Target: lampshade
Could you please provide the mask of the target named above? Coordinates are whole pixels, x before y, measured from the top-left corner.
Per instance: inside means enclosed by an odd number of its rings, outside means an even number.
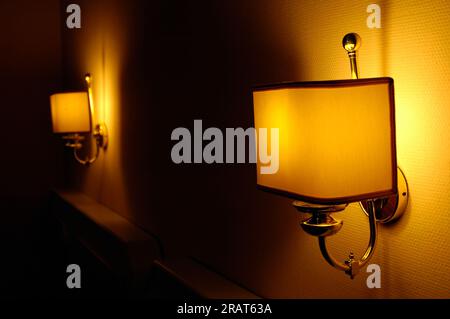
[[[313,203],[326,204],[346,203],[392,195],[397,193],[397,172],[395,134],[394,86],[392,78],[375,78],[369,79],[292,83],[256,87],[253,91],[254,113],[255,127],[258,133],[260,128],[279,128],[279,168],[275,174],[262,174],[260,169],[264,164],[257,160],[257,184],[263,189],[284,194],[294,198]],[[264,146],[270,150],[270,139],[258,141],[259,147]]]
[[[53,131],[55,133],[73,133],[90,132],[90,118],[88,98],[87,92],[72,92],[68,93],[57,93],[50,96]]]

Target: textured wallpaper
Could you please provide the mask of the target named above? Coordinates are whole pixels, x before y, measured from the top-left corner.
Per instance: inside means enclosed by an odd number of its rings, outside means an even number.
[[[146,1],[79,1],[84,9],[85,24],[81,31],[64,33],[66,77],[76,84],[80,75],[89,70],[96,80],[94,87],[100,116],[107,122],[111,135],[110,148],[91,169],[74,168],[74,178],[87,194],[160,237],[169,255],[184,254],[194,256],[234,281],[264,297],[309,298],[411,298],[450,297],[450,37],[448,1],[359,1],[276,0],[225,1],[171,1],[151,2],[143,10],[133,4]],[[316,239],[302,232],[298,224],[300,218],[287,199],[256,190],[254,167],[195,166],[187,168],[173,165],[169,160],[170,132],[174,127],[192,125],[193,119],[202,118],[210,126],[249,126],[252,122],[250,87],[258,83],[343,79],[350,78],[349,61],[341,44],[342,36],[349,32],[358,32],[363,40],[358,57],[360,77],[390,76],[395,83],[398,164],[406,175],[410,190],[410,202],[404,217],[394,224],[379,227],[378,247],[371,262],[381,265],[381,289],[367,289],[365,269],[354,281],[328,266],[320,254]],[[353,204],[335,217],[344,219],[343,230],[329,240],[331,252],[342,261],[351,251],[360,256],[368,242],[368,221],[357,205]],[[368,4],[375,2],[381,6],[381,29],[369,29],[366,24]],[[368,145],[367,152],[377,152]]]
[[[448,25],[450,10],[447,1],[377,1],[381,8],[381,29],[369,29],[366,24],[368,1],[288,1],[282,14],[285,27],[296,35],[288,35],[302,61],[298,70],[301,80],[339,79],[349,77],[349,68],[340,42],[342,35],[350,31],[359,33],[362,38],[362,45],[359,52],[359,63],[360,77],[388,76],[394,78],[395,84],[398,164],[405,172],[410,190],[410,202],[405,216],[394,225],[381,226],[378,247],[372,262],[380,264],[382,271],[382,288],[370,290],[364,285],[364,275],[352,282],[334,275],[332,269],[318,279],[311,267],[298,275],[301,282],[297,295],[303,297],[450,297],[450,235],[448,231],[450,224],[450,92],[450,32]],[[329,241],[334,242],[336,252],[342,251],[342,259],[346,256],[345,248],[350,249],[357,242],[365,243],[368,237],[366,219],[361,217],[358,205],[354,205],[340,216],[344,219],[344,230]],[[309,246],[295,260],[311,263]],[[358,248],[363,251],[364,245]]]

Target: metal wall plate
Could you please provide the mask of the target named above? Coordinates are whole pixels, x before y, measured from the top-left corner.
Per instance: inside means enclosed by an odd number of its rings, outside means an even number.
[[[405,175],[402,170],[398,167],[398,194],[387,198],[375,200],[376,210],[376,218],[377,222],[384,223],[388,223],[393,221],[397,219],[402,216],[406,209],[408,202],[409,193],[408,186]],[[367,205],[366,201],[361,201],[360,205],[366,215],[367,215]]]

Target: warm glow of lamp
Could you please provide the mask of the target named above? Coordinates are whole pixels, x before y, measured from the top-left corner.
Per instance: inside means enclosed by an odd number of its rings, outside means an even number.
[[[397,194],[397,171],[395,137],[395,121],[393,80],[389,78],[293,83],[258,87],[253,91],[255,123],[255,128],[279,128],[279,171],[275,174],[261,174],[258,160],[257,179],[258,185],[266,189],[284,193],[289,196],[312,203],[327,204],[346,203],[389,196]]]
[[[309,234],[318,237],[319,245],[323,257],[330,265],[354,278],[375,252],[377,233],[377,223],[388,223],[400,217],[406,209],[408,198],[408,186],[403,172],[397,166],[396,149],[394,93],[394,82],[392,78],[380,78],[358,79],[357,52],[361,45],[361,37],[355,33],[347,33],[341,43],[349,56],[352,80],[325,81],[286,83],[256,87],[253,91],[254,119],[257,132],[265,129],[278,129],[277,141],[268,141],[263,138],[258,141],[258,154],[265,154],[260,150],[270,150],[272,144],[278,148],[271,156],[278,155],[278,170],[271,175],[260,169],[268,159],[263,156],[257,160],[257,184],[263,189],[286,195],[298,199],[292,204],[304,217],[300,224],[303,230]],[[334,218],[331,214],[343,211],[349,203],[358,202],[368,217],[370,233],[369,243],[363,255],[358,259],[351,251],[344,262],[337,261],[327,250],[326,238],[336,233],[342,228],[343,222]]]
[[[103,123],[95,123],[95,114],[93,102],[92,81],[92,76],[87,72],[85,79],[87,86],[87,91],[81,92],[57,93],[50,96],[51,111],[53,130],[54,133],[65,133],[62,137],[66,142],[67,147],[73,148],[73,153],[76,160],[83,165],[88,165],[94,163],[99,156],[100,148],[106,149],[108,142],[107,126]],[[85,156],[85,158],[81,158],[78,153],[79,149],[83,148],[83,142],[88,136],[79,133],[90,133],[89,136],[95,140],[96,150],[94,156]]]
[[[86,92],[71,92],[69,93],[58,93],[50,96],[53,131],[55,133],[82,133],[91,131],[90,118],[90,113],[88,95]]]
[[[285,83],[274,85],[255,87],[253,94],[255,127],[258,131],[265,128],[277,128],[279,133],[278,149],[278,171],[273,174],[264,174],[260,168],[264,164],[260,158],[257,162],[257,185],[263,189],[295,198],[294,205],[305,217],[299,225],[309,234],[318,237],[321,252],[328,263],[353,278],[368,261],[373,254],[376,242],[377,222],[389,222],[397,218],[404,212],[407,202],[407,185],[403,174],[397,167],[396,152],[394,94],[394,84],[392,78],[373,78],[368,79],[310,82]],[[344,210],[348,204],[359,201],[369,218],[370,234],[369,244],[363,256],[358,259],[351,253],[343,263],[336,260],[329,252],[326,245],[326,237],[335,234],[342,228],[343,222],[335,219],[331,214]],[[269,149],[273,142],[261,139],[258,144],[260,148]],[[357,78],[356,58],[351,65],[353,75]],[[359,37],[350,37],[349,42],[358,41]],[[397,179],[398,171],[401,178],[399,184]]]

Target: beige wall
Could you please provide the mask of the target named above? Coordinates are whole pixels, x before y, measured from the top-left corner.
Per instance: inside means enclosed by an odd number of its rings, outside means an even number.
[[[110,133],[110,147],[92,167],[82,169],[73,163],[73,182],[92,197],[160,237],[169,255],[192,255],[262,296],[303,298],[324,297],[364,298],[419,297],[450,297],[450,213],[450,107],[449,73],[450,50],[449,7],[447,1],[378,1],[382,8],[382,28],[374,31],[366,27],[368,1],[268,1],[93,1],[79,0],[82,10],[82,30],[64,30],[64,57],[66,84],[72,87],[82,87],[82,76],[87,70],[93,74],[95,100],[99,118],[107,123]],[[192,128],[194,119],[203,119],[204,126],[229,127],[252,126],[251,86],[255,84],[295,80],[343,79],[349,77],[348,59],[341,45],[342,36],[348,32],[358,32],[364,41],[358,58],[361,77],[391,76],[395,80],[397,125],[398,161],[407,176],[411,197],[406,215],[396,224],[380,228],[378,247],[372,262],[382,266],[382,289],[366,288],[364,273],[352,281],[326,264],[320,255],[317,242],[299,229],[299,217],[288,199],[256,191],[254,165],[174,165],[170,159],[170,131],[179,126]],[[344,229],[330,240],[330,248],[342,260],[352,249],[357,255],[363,253],[368,237],[367,220],[355,203],[340,216],[344,219]]]

